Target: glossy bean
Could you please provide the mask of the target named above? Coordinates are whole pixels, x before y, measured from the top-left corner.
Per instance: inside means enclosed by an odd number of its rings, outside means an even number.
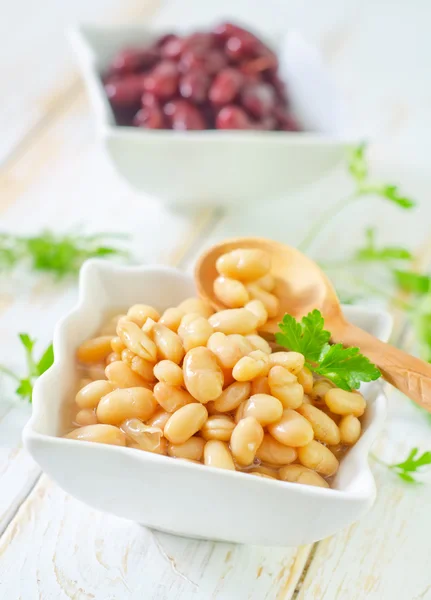
[[[188,298],[179,304],[177,307],[185,313],[197,313],[204,317],[208,319],[214,312],[214,311],[207,301],[197,298]]]
[[[232,374],[235,380],[243,382],[253,380],[254,378],[267,375],[269,368],[269,364],[268,355],[260,351],[254,351],[249,355],[244,357],[239,360],[232,370]]]
[[[186,459],[195,461],[199,461],[202,459],[205,445],[205,440],[201,438],[196,436],[192,436],[185,442],[181,444],[168,444],[167,451],[168,455],[172,457]]]
[[[106,357],[111,353],[112,349],[111,344],[112,336],[100,336],[83,342],[79,347],[77,351],[77,361],[84,363],[96,363],[105,361]]]
[[[187,352],[193,348],[206,345],[210,337],[215,332],[205,317],[197,316],[194,319],[187,323],[182,322],[178,332],[182,342],[185,351]]]
[[[144,421],[150,418],[154,413],[158,406],[153,394],[151,391],[142,387],[134,387],[126,389],[117,389],[109,393],[100,400],[96,410],[97,417],[100,423],[115,425],[119,425],[129,418],[137,418]]]
[[[258,319],[257,324],[257,328],[261,327],[267,322],[268,318],[268,312],[261,300],[254,299],[247,303],[244,307],[247,311],[248,310],[253,313]]]
[[[314,381],[312,372],[305,366],[296,374],[298,382],[302,385],[305,394],[310,394],[313,388]]]
[[[172,414],[170,418],[165,425],[164,432],[165,437],[173,444],[183,444],[191,437],[201,429],[208,417],[208,413],[205,407],[199,403],[192,403],[182,407]]]
[[[239,334],[246,335],[255,331],[257,326],[258,320],[256,316],[245,308],[239,308],[235,309],[227,309],[214,314],[208,319],[215,332],[221,332],[225,334]]]
[[[323,379],[321,379],[314,382],[313,387],[310,393],[310,398],[315,399],[319,398],[323,399],[325,395],[329,390],[334,388],[334,385],[328,381]]]
[[[312,440],[306,445],[298,448],[298,461],[304,466],[314,470],[325,476],[331,476],[335,474],[338,469],[339,463],[332,452],[325,446],[316,440]]]
[[[114,352],[121,355],[122,351],[127,348],[126,347],[118,336],[114,335],[115,336],[111,338],[111,347],[113,351]],[[118,325],[118,320],[117,323]]]
[[[214,400],[220,396],[223,390],[224,378],[222,370],[219,366],[215,356],[208,348],[201,347],[190,349],[185,356],[183,363],[183,370],[185,386],[189,392],[195,399],[204,404],[210,400]]]
[[[128,320],[133,322],[141,328],[145,323],[148,317],[157,322],[159,320],[160,316],[159,312],[151,306],[144,304],[135,304],[128,309],[127,316]]]
[[[165,310],[159,320],[159,323],[163,324],[174,332],[177,333],[182,319],[185,313],[179,308],[172,307]]]
[[[184,385],[183,371],[181,367],[177,364],[172,361],[168,360],[163,360],[154,365],[154,374],[156,378],[160,381],[173,386],[180,386]]]
[[[299,353],[295,352],[281,351],[273,352],[270,356],[270,361],[272,365],[282,366],[283,367],[296,376],[300,372],[304,365],[305,360],[303,355]]]
[[[98,423],[97,417],[94,409],[84,408],[77,412],[74,419],[74,424],[81,426],[86,426],[96,424]]]
[[[237,280],[222,276],[218,276],[214,281],[214,292],[218,300],[224,304],[228,308],[238,308],[243,307],[249,300],[249,295],[243,283]]]
[[[202,436],[205,440],[209,440],[213,439],[223,441],[229,441],[231,437],[232,432],[235,427],[235,422],[231,417],[224,415],[217,415],[213,416],[210,416],[204,424],[200,432]]]
[[[113,391],[114,387],[109,381],[103,380],[95,380],[80,389],[75,398],[76,403],[80,409],[92,409],[96,408],[101,398],[112,391]]]
[[[172,413],[187,404],[194,402],[194,398],[186,391],[178,387],[175,387],[163,382],[160,382],[155,385],[153,392],[158,403],[166,412]]]
[[[296,409],[302,404],[304,396],[304,391],[302,387],[296,380],[296,376],[283,367],[276,365],[270,369],[268,376],[268,383],[271,394],[280,400],[284,408]]]
[[[212,334],[208,340],[207,346],[215,355],[220,366],[225,369],[232,369],[240,359],[250,353],[253,349],[252,345],[244,336],[236,334],[226,335],[220,332]]]
[[[146,421],[146,425],[154,427],[159,428],[163,431],[165,426],[171,415],[172,414],[160,408],[148,419]]]
[[[334,413],[342,416],[351,414],[357,417],[362,416],[365,411],[366,405],[365,400],[361,394],[347,391],[337,388],[333,388],[325,393],[324,400],[329,409]]]
[[[134,372],[128,364],[123,361],[115,361],[107,366],[105,370],[106,377],[112,384],[114,388],[148,387],[147,386],[146,382],[141,376]]]
[[[278,399],[270,395],[264,394],[256,394],[247,399],[244,409],[244,417],[254,417],[263,427],[276,422],[282,417],[283,411],[283,405]]]
[[[268,292],[272,292],[275,286],[275,280],[273,276],[269,273],[253,282],[255,283],[262,289]]]
[[[245,335],[245,339],[252,345],[254,350],[260,350],[265,353],[269,355],[272,353],[271,347],[267,341],[263,338],[257,334],[250,334],[246,336]]]
[[[267,394],[271,395],[271,393],[268,382],[268,376],[261,376],[257,377],[251,381],[251,395],[260,394]]]
[[[282,444],[275,439],[267,432],[264,436],[263,440],[256,453],[256,457],[263,462],[273,465],[286,465],[296,460],[297,456],[296,449]]]
[[[145,380],[145,382],[152,383],[155,381],[155,378],[153,370],[154,368],[152,363],[146,360],[139,356],[136,355],[132,357],[130,365],[131,369]]]
[[[155,344],[148,335],[145,334],[136,323],[124,318],[119,320],[117,327],[117,333],[124,345],[135,354],[146,360],[155,363],[157,358],[157,348]]]
[[[226,443],[218,440],[210,440],[206,442],[204,449],[204,463],[205,465],[228,470],[235,470],[235,465],[228,447]]]
[[[228,277],[242,281],[250,281],[258,279],[264,276],[269,272],[271,265],[271,258],[269,254],[264,251],[257,249],[237,249],[222,255],[216,260],[216,268],[219,274]]]
[[[112,445],[122,446],[126,446],[126,439],[124,433],[117,427],[111,425],[101,424],[95,424],[78,428],[65,435],[65,438],[91,442],[95,442]]]
[[[230,446],[232,454],[238,464],[244,466],[250,465],[254,460],[257,451],[263,440],[264,434],[263,428],[257,420],[253,417],[243,417],[235,427],[231,435]]]
[[[275,439],[281,443],[291,447],[297,447],[304,446],[313,440],[314,435],[313,430],[309,422],[301,415],[294,410],[290,409],[285,409],[281,418],[278,422],[268,426],[268,431]]]
[[[214,400],[214,408],[220,412],[230,412],[234,410],[245,400],[250,396],[251,386],[250,382],[234,382],[223,390],[222,394],[218,398]]]
[[[329,488],[329,484],[316,472],[302,465],[292,464],[281,468],[278,473],[281,480],[315,486]]]
[[[340,441],[340,431],[336,423],[325,413],[314,406],[309,404],[304,404],[297,408],[297,412],[307,419],[311,425],[313,429],[315,439],[328,445],[337,445]]]
[[[253,300],[257,300],[261,302],[266,310],[269,318],[274,318],[279,314],[280,310],[280,306],[278,298],[274,295],[264,290],[254,283],[246,284],[246,288],[250,296]]]
[[[179,364],[183,358],[185,353],[180,337],[175,333],[163,324],[158,323],[153,326],[153,339],[155,344],[156,344],[158,356],[161,359],[171,360],[173,362]]]
[[[347,415],[341,418],[339,423],[339,427],[341,443],[348,445],[352,445],[357,442],[361,434],[361,423],[358,418],[353,415]]]

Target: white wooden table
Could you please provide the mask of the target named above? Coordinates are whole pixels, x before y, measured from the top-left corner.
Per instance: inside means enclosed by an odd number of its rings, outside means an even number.
[[[429,76],[431,7],[428,0],[396,2],[365,0],[332,0],[326,3],[278,0],[219,0],[211,3],[200,0],[99,0],[64,3],[45,0],[42,6],[29,0],[18,0],[3,7],[0,28],[2,37],[0,119],[0,231],[30,232],[47,227],[65,231],[84,224],[88,231],[129,231],[133,237],[133,251],[138,261],[172,263],[187,269],[204,246],[225,236],[247,234],[265,235],[294,244],[324,205],[340,198],[350,185],[343,172],[334,173],[318,184],[276,205],[249,208],[245,213],[204,209],[191,213],[169,212],[152,199],[140,197],[116,177],[96,141],[89,106],[64,35],[64,28],[78,19],[109,22],[157,21],[173,25],[186,21],[202,24],[213,16],[237,16],[263,27],[295,27],[321,48],[330,67],[344,89],[355,114],[364,119],[375,134],[371,163],[377,174],[399,180],[421,206],[408,215],[374,199],[367,200],[334,223],[332,231],[316,244],[315,251],[335,257],[357,242],[364,225],[379,222],[383,242],[401,242],[419,252],[419,260],[425,261],[430,247],[429,169],[431,118],[431,82]],[[375,506],[362,520],[336,536],[313,545],[297,548],[259,548],[188,540],[146,530],[136,524],[96,512],[72,498],[45,477],[21,447],[20,434],[31,408],[15,398],[7,381],[0,381],[0,600],[102,600],[181,599],[264,600],[431,600],[430,485],[414,488],[404,486],[382,467],[374,467],[379,494]],[[40,340],[40,348],[51,339],[54,323],[73,303],[77,294],[73,284],[55,284],[47,278],[21,275],[11,279],[0,277],[0,362],[18,369],[23,366],[16,333],[26,331]],[[410,405],[391,395],[391,409],[386,428],[374,451],[388,460],[400,459],[412,445],[430,449],[430,427]],[[341,229],[348,235],[333,235]]]

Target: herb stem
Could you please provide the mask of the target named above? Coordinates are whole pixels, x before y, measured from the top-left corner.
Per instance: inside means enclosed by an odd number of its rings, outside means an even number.
[[[19,383],[20,379],[13,371],[2,365],[0,365],[0,372],[12,378]]]
[[[391,465],[383,461],[374,454],[375,453],[369,452],[369,457],[373,460],[379,464],[388,468],[391,468]]]
[[[298,249],[304,253],[308,251],[315,238],[319,235],[320,231],[324,229],[334,217],[346,207],[353,203],[361,197],[361,191],[356,190],[353,194],[340,200],[332,205],[325,211],[319,217],[312,225],[303,239],[297,246]]]

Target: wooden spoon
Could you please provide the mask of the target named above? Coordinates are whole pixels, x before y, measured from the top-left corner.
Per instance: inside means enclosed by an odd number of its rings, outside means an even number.
[[[196,286],[200,296],[208,300],[215,309],[219,310],[227,308],[215,297],[212,284],[218,275],[215,266],[217,258],[225,253],[238,248],[259,248],[271,254],[272,264],[271,272],[276,279],[276,286],[273,292],[280,300],[280,314],[266,323],[261,332],[275,333],[284,314],[288,313],[298,319],[314,309],[320,310],[325,320],[325,326],[331,333],[331,338],[334,343],[341,343],[346,346],[358,346],[363,354],[369,358],[380,370],[384,379],[431,413],[431,365],[379,340],[346,320],[342,312],[339,300],[331,283],[316,263],[294,248],[268,239],[254,237],[230,239],[212,247],[201,256],[196,266],[195,273]]]

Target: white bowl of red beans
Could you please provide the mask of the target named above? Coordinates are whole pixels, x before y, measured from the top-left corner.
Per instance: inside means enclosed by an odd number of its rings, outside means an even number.
[[[298,33],[265,36],[230,23],[222,23],[197,32],[177,31],[173,33],[145,27],[109,27],[81,26],[72,32],[72,39],[93,106],[100,136],[117,170],[133,187],[172,205],[232,205],[281,198],[300,186],[315,181],[343,159],[346,147],[357,140],[349,128],[340,94],[329,75],[317,50],[308,45]]]
[[[231,388],[239,383],[224,382],[227,387],[216,403],[199,397],[198,387],[210,390],[207,374],[193,367],[202,354],[217,356],[217,338],[223,336],[211,334],[207,347],[198,346],[194,336],[203,334],[197,323],[215,326],[222,313],[212,317],[201,300],[187,298],[196,295],[192,277],[175,269],[163,267],[126,267],[93,260],[86,263],[81,272],[79,304],[56,327],[54,338],[55,363],[35,384],[33,399],[33,414],[24,431],[24,445],[44,471],[69,493],[93,507],[165,532],[197,538],[274,546],[294,546],[313,542],[333,534],[355,521],[372,505],[375,497],[375,483],[366,457],[385,416],[386,399],[378,383],[365,384],[360,391],[367,405],[361,411],[361,435],[338,462],[333,455],[327,471],[321,463],[314,469],[304,467],[309,462],[292,448],[273,441],[271,446],[264,440],[274,435],[283,442],[283,437],[269,425],[258,452],[246,435],[253,435],[263,421],[259,402],[265,394],[250,397],[239,405],[234,419],[222,404],[232,403]],[[130,344],[136,333],[144,339],[151,328],[158,348],[170,353],[155,365],[153,384],[139,383],[142,377],[151,377],[145,370],[145,361],[133,353],[132,371],[127,365],[130,352],[122,343]],[[384,340],[389,336],[390,318],[385,313],[358,307],[345,307],[346,317],[352,322]],[[88,421],[89,406],[96,387],[109,388],[98,392],[105,394],[92,414],[95,421]],[[241,343],[258,342],[262,349],[249,355],[263,354],[265,344],[253,334]],[[116,426],[125,416],[120,414],[125,405],[131,418]],[[178,312],[182,312],[183,333],[178,326]],[[143,345],[137,352],[152,351],[151,345]],[[165,393],[175,382],[178,387],[175,393]],[[267,409],[274,410],[278,401],[274,397]],[[185,348],[190,348],[184,357],[183,376],[180,367]],[[127,314],[120,319],[111,319],[119,313]],[[313,440],[313,449],[324,446]],[[83,382],[82,363],[87,370]],[[195,399],[183,400],[191,392]],[[265,421],[273,420],[266,410]],[[141,433],[147,436],[144,446]]]

